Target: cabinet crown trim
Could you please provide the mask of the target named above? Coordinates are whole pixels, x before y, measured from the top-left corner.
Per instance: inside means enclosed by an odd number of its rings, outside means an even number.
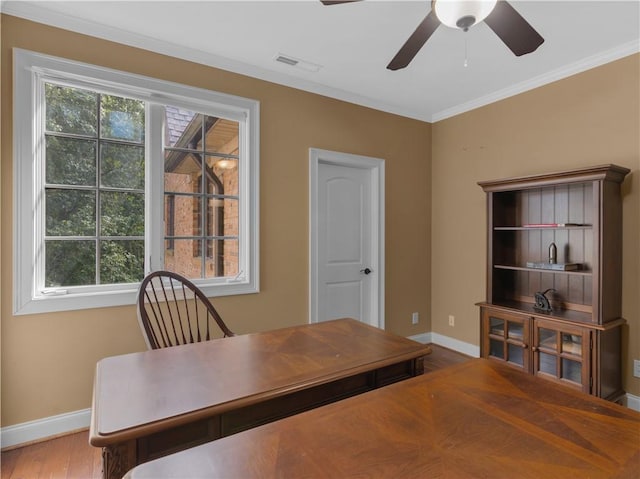
[[[543,183],[546,186],[556,183],[583,182],[600,180],[621,183],[626,175],[631,171],[628,168],[612,164],[602,165],[551,173],[532,175],[502,179],[481,181],[477,183],[486,192],[540,187]]]

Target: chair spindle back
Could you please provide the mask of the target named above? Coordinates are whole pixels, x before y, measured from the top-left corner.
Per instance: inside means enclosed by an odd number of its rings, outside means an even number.
[[[156,349],[209,340],[218,337],[225,337],[234,336],[203,292],[190,281],[179,274],[167,271],[157,271],[146,276],[141,284],[138,295],[138,318],[149,349]]]

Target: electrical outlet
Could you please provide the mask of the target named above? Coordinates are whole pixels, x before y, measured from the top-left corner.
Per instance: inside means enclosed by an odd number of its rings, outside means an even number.
[[[419,313],[417,312],[413,312],[412,315],[412,324],[415,325],[419,323]]]
[[[449,315],[448,320],[448,322],[449,326],[454,327],[455,325],[455,317],[453,315]]]
[[[636,377],[640,378],[640,360],[634,360],[633,374],[635,378]]]

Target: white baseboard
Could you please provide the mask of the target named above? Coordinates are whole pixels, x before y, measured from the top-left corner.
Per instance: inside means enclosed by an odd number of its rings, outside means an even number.
[[[640,412],[640,397],[627,393],[626,395],[624,404],[629,408],[634,410]]]
[[[438,333],[432,332],[431,335],[431,342],[437,345],[439,345],[467,355],[476,358],[480,357],[480,350],[479,346],[468,343],[449,337],[442,335]]]
[[[423,333],[418,335],[410,336],[409,339],[425,344],[432,343],[467,355],[473,357],[480,357],[480,350],[478,346],[433,332]]]
[[[10,426],[4,427],[0,429],[0,448],[5,448],[28,443],[86,428],[90,426],[91,408],[72,412]]]
[[[421,334],[410,336],[407,338],[417,342],[418,342],[422,344],[427,344],[432,342],[431,339],[431,333],[421,333]]]

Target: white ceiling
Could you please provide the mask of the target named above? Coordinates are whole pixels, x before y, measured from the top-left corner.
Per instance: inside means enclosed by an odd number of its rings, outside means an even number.
[[[431,122],[448,117],[640,51],[640,4],[638,0],[616,1],[511,1],[512,6],[546,39],[538,51],[517,58],[483,22],[465,33],[441,25],[407,68],[396,71],[387,70],[386,66],[431,8],[430,1],[367,1],[324,7],[319,0],[282,1],[78,1],[66,2],[50,0],[41,2],[5,1],[0,8],[5,13],[190,60],[390,112]],[[322,66],[318,73],[302,70],[273,61],[280,53]],[[469,65],[464,67],[465,50]]]

